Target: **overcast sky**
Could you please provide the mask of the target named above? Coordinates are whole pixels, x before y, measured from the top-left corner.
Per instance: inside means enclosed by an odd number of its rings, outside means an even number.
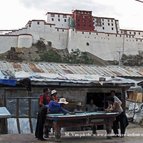
[[[39,19],[46,20],[46,14],[48,11],[53,12],[58,12],[71,13],[71,11],[76,9],[83,10],[87,10],[92,11],[94,16],[109,17],[113,18],[118,19],[120,24],[120,28],[125,29],[123,28],[130,29],[139,30],[143,30],[143,3],[138,2],[134,0],[0,0],[0,19],[1,17],[0,24],[0,30],[5,30],[18,29],[24,27],[29,20],[35,19]]]

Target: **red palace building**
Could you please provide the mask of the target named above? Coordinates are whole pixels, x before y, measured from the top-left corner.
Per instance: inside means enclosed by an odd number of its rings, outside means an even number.
[[[74,21],[75,27],[75,29],[81,31],[94,31],[94,27],[93,20],[92,11],[85,11],[79,10],[75,10],[74,9],[73,14],[72,16]]]

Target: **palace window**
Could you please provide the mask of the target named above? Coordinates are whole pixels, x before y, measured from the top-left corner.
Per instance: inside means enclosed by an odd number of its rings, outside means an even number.
[[[89,46],[89,43],[87,41],[86,45]]]
[[[67,18],[67,15],[63,15],[63,18]]]
[[[55,17],[55,14],[51,14],[51,17]]]

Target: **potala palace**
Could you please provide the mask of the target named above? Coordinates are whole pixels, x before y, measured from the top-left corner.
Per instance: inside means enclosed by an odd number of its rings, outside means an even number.
[[[0,53],[3,53],[11,49],[13,47],[23,48],[21,47],[30,48],[34,42],[35,44],[39,40],[43,40],[45,44],[53,47],[57,49],[68,49],[69,51],[77,49],[84,52],[84,51],[89,52],[95,55],[104,60],[118,60],[121,54],[131,55],[135,55],[142,51],[143,51],[143,31],[139,30],[134,30],[120,29],[119,21],[113,18],[101,17],[97,17],[92,15],[92,11],[79,10],[75,10],[70,13],[71,14],[63,13],[51,12],[47,12],[46,17],[47,15],[47,20],[31,20],[27,23],[25,27],[15,30],[0,30],[1,33],[0,38]]]

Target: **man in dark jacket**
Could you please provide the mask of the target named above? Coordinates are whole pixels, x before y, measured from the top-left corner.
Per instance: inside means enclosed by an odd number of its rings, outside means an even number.
[[[49,90],[48,88],[44,88],[43,90],[43,94],[41,96],[40,94],[39,103],[39,107],[40,107],[37,118],[37,121],[35,133],[35,137],[42,141],[45,140],[43,137],[44,124],[45,122],[47,111],[47,107],[45,105],[49,104],[51,98],[50,98],[49,94]],[[49,130],[48,132],[48,128],[46,128],[45,131],[46,136],[48,136]]]

